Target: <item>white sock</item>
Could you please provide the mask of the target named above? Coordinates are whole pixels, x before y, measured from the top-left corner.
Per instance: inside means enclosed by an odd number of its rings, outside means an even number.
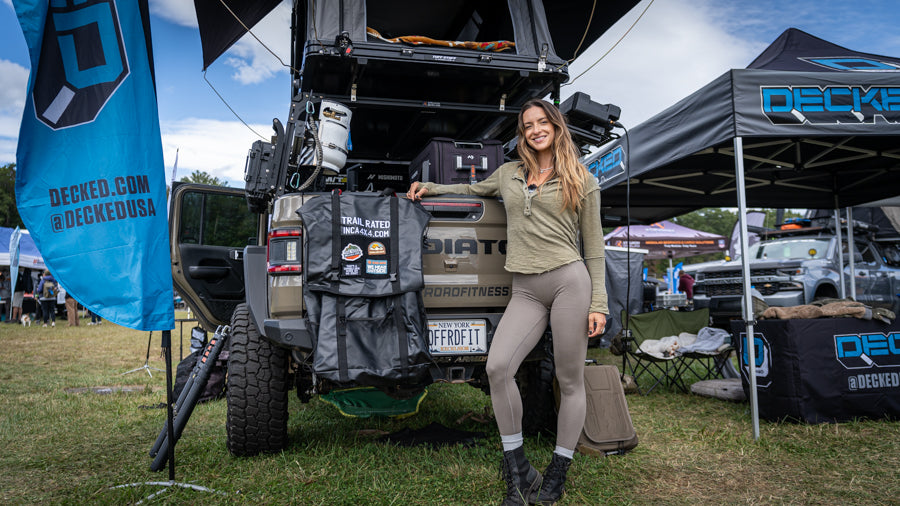
[[[555,453],[559,455],[567,458],[570,460],[572,460],[574,456],[574,450],[570,450],[560,446],[556,446],[554,452]]]
[[[511,451],[523,446],[523,435],[521,432],[516,434],[510,435],[501,435],[501,440],[503,447],[503,451]]]

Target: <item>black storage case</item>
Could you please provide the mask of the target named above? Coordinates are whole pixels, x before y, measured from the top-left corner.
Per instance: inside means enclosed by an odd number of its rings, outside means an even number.
[[[496,140],[470,141],[456,141],[452,139],[439,137],[431,140],[426,147],[412,162],[409,168],[410,180],[443,184],[471,183],[483,180],[495,171],[504,162],[504,154],[502,144]]]
[[[405,164],[399,165],[377,164],[360,164],[347,168],[347,190],[352,191],[379,192],[386,189],[391,189],[398,193],[405,193],[409,188],[411,182],[409,169]]]

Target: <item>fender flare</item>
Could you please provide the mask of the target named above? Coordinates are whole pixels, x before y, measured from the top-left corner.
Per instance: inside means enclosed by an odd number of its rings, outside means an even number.
[[[267,278],[266,271],[266,246],[246,246],[244,250],[244,274],[245,296],[247,305],[250,310],[250,320],[260,334],[265,336],[265,330],[262,324],[265,320],[268,314]]]

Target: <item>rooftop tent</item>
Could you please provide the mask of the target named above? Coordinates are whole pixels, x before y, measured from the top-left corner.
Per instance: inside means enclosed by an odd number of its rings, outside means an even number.
[[[693,229],[668,221],[662,221],[651,225],[623,226],[617,228],[604,236],[607,246],[640,248],[649,251],[643,257],[648,260],[671,258],[679,258],[723,251],[728,247],[728,240],[723,236]]]
[[[871,224],[878,227],[875,237],[880,240],[896,240],[900,239],[900,207],[896,206],[882,206],[860,205],[852,208],[851,212],[853,219],[859,221]],[[815,209],[807,211],[806,218],[829,217],[834,217],[834,210]],[[847,213],[843,209],[840,214],[845,218]]]
[[[615,0],[594,12],[595,2],[586,0],[544,3],[540,0],[477,1],[363,0],[352,2],[294,2],[291,52],[293,117],[301,115],[306,101],[328,100],[342,104],[352,110],[351,133],[352,151],[347,163],[408,163],[435,137],[476,141],[493,138],[506,142],[515,136],[515,114],[529,98],[559,95],[559,86],[569,79],[567,59],[591,43],[639,1]],[[231,15],[218,0],[194,0],[204,46],[204,65],[208,65],[246,30],[234,19],[246,15],[251,22],[262,12],[242,3]]]
[[[333,38],[339,34],[338,26],[349,32],[352,41],[366,41],[365,29],[368,13],[374,23],[386,20],[381,29],[388,34],[401,25],[420,24],[416,34],[448,40],[474,40],[466,37],[472,32],[468,21],[483,25],[483,32],[475,40],[515,39],[520,52],[539,52],[541,42],[548,42],[554,55],[564,60],[572,59],[598,38],[636,4],[637,0],[616,0],[604,2],[598,12],[594,0],[552,0],[545,5],[539,0],[511,0],[507,2],[477,2],[469,0],[443,0],[439,3],[404,0],[384,0],[363,2],[294,2],[306,6],[297,12],[307,28],[302,36],[295,39],[295,54],[302,55],[302,48],[307,40]],[[229,12],[220,0],[194,0],[201,37],[204,70],[241,37],[267,14],[279,4],[282,0],[227,1]],[[315,24],[305,22],[316,14],[317,8],[319,21]],[[529,18],[537,19],[537,29],[530,28]],[[385,15],[385,13],[406,12],[405,16]],[[506,12],[498,22],[495,17],[501,10]],[[413,33],[396,33],[392,36],[409,35]],[[502,38],[487,33],[502,33]]]
[[[601,183],[604,212],[609,221],[625,220],[625,166],[631,177],[631,220],[640,223],[651,223],[706,207],[735,207],[737,190],[733,138],[742,137],[747,201],[750,206],[769,208],[795,207],[824,209],[851,206],[896,195],[900,178],[900,90],[900,59],[848,50],[796,29],[788,29],[746,69],[732,69],[691,95],[638,126],[605,149],[589,161]]]

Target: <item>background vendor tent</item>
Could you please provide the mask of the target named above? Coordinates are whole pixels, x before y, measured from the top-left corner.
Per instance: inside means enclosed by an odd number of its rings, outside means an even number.
[[[19,245],[20,249],[19,262],[19,267],[23,268],[39,270],[45,269],[45,265],[42,257],[29,233],[23,230],[20,239]],[[14,229],[5,227],[0,227],[0,267],[8,269],[11,264],[10,251],[10,242]]]
[[[650,225],[638,225],[618,227],[604,237],[607,246],[640,248],[649,251],[643,257],[648,260],[671,258],[679,258],[723,251],[727,248],[727,239],[723,236],[693,229],[666,220]]]

